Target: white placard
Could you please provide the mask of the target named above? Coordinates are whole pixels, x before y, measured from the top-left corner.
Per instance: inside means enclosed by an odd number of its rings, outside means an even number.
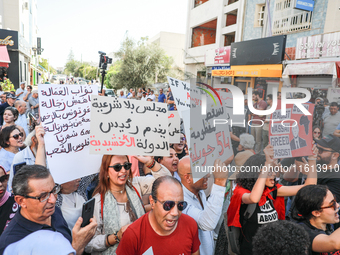
[[[168,111],[168,119],[169,125],[168,123],[169,135],[169,143],[176,143],[174,144],[180,143],[180,120],[179,113],[176,111]]]
[[[101,164],[101,157],[98,155],[89,155],[89,147],[91,111],[91,96],[99,94],[97,85],[68,85],[46,84],[42,84],[38,86],[39,90],[39,103],[41,122],[45,131],[45,144],[47,160],[50,170],[55,182],[60,184],[85,176],[98,172]]]
[[[160,103],[110,97],[93,96],[91,108],[92,112],[91,121],[90,153],[97,154],[130,155],[169,156],[168,112],[166,104]]]

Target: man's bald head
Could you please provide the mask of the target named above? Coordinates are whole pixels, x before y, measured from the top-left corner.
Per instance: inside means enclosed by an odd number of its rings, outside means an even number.
[[[179,162],[178,167],[178,173],[181,177],[181,178],[186,174],[191,173],[191,167],[190,160],[189,156],[187,156],[183,157]]]
[[[24,114],[26,112],[27,108],[26,102],[25,102],[21,100],[17,100],[14,104],[14,107],[18,110],[20,115]]]

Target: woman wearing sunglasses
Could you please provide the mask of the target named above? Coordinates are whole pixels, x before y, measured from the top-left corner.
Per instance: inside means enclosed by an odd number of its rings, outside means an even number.
[[[322,138],[322,134],[321,129],[320,127],[316,125],[317,126],[313,126],[312,131],[313,129],[313,138],[314,140],[318,140]]]
[[[0,168],[0,236],[4,230],[7,226],[13,217],[11,215],[15,214],[18,208],[18,206],[14,199],[14,195],[13,197],[7,190],[7,184],[9,177],[5,170],[1,165]]]
[[[240,239],[240,254],[252,255],[252,240],[259,228],[265,224],[269,224],[276,221],[285,219],[285,215],[284,196],[293,196],[305,185],[313,184],[317,184],[317,175],[316,171],[311,171],[316,169],[316,159],[317,149],[315,144],[313,147],[313,155],[309,157],[309,169],[306,180],[304,185],[282,186],[275,181],[276,173],[272,171],[271,167],[275,167],[275,171],[277,171],[276,165],[273,159],[274,153],[273,146],[269,144],[264,150],[265,155],[256,154],[250,157],[244,164],[237,175],[236,180],[237,186],[232,195],[227,213],[228,217],[228,227],[236,227],[242,229]],[[248,209],[250,212],[246,213]]]
[[[2,165],[6,171],[7,172],[11,171],[10,170],[13,159],[16,153],[18,153],[20,149],[23,145],[23,138],[24,134],[23,133],[17,126],[13,125],[12,126],[6,127],[1,130],[0,135],[0,146],[2,147],[0,151],[0,165]]]
[[[299,190],[295,198],[295,205],[292,216],[306,230],[309,235],[311,245],[310,246],[309,254],[311,255],[324,254],[322,255],[331,254],[339,254],[340,248],[340,228],[333,232],[331,225],[339,222],[339,214],[338,216],[339,206],[335,197],[327,187],[323,185],[309,185]]]
[[[94,215],[98,223],[97,229],[95,235],[86,247],[85,252],[93,254],[115,254],[116,250],[124,232],[130,224],[140,217],[145,214],[145,211],[139,194],[136,189],[132,186],[132,179],[131,164],[127,156],[109,155],[104,155],[103,157],[99,175],[99,182],[94,192],[95,204]]]

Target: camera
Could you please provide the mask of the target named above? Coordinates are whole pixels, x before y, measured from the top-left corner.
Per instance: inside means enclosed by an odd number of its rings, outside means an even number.
[[[102,55],[100,55],[99,68],[106,70],[107,66],[107,64],[112,64],[112,58],[108,58],[110,57],[106,56],[106,53],[99,51],[98,53]]]
[[[106,55],[106,53],[101,51],[98,51],[98,54],[105,55]]]

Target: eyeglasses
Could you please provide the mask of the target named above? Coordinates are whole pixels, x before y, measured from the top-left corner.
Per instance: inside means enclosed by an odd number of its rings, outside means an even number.
[[[44,202],[48,200],[51,194],[56,195],[60,192],[61,188],[62,187],[58,184],[55,185],[55,186],[50,192],[42,193],[40,196],[36,197],[26,195],[22,195],[23,197],[28,198],[39,200],[40,202]]]
[[[109,166],[109,168],[113,168],[116,172],[119,172],[122,168],[123,166],[125,170],[130,170],[132,165],[132,163],[129,163],[127,162],[125,163],[122,165],[123,164],[118,164],[111,166]]]
[[[16,134],[11,137],[14,138],[16,140],[18,140],[20,135],[22,138],[24,134],[23,133],[23,132],[18,133],[20,134]]]
[[[326,150],[318,146],[317,147],[319,154],[321,154],[326,151],[327,152],[337,152],[333,150]]]
[[[163,209],[166,211],[170,211],[177,203],[177,207],[179,211],[183,211],[187,206],[187,202],[185,201],[181,201],[176,203],[175,201],[170,201],[172,200],[161,202],[163,201],[160,201],[156,199],[153,200],[160,202],[163,206]]]
[[[10,175],[6,174],[0,177],[0,183],[4,183],[8,181],[9,177],[9,176]]]
[[[181,137],[180,139],[181,141],[185,141],[187,139],[185,137]]]
[[[334,197],[334,200],[332,200],[329,206],[321,207],[321,209],[333,208],[335,211],[337,208],[337,202]]]
[[[313,133],[316,134],[320,134],[321,132],[314,131]]]

